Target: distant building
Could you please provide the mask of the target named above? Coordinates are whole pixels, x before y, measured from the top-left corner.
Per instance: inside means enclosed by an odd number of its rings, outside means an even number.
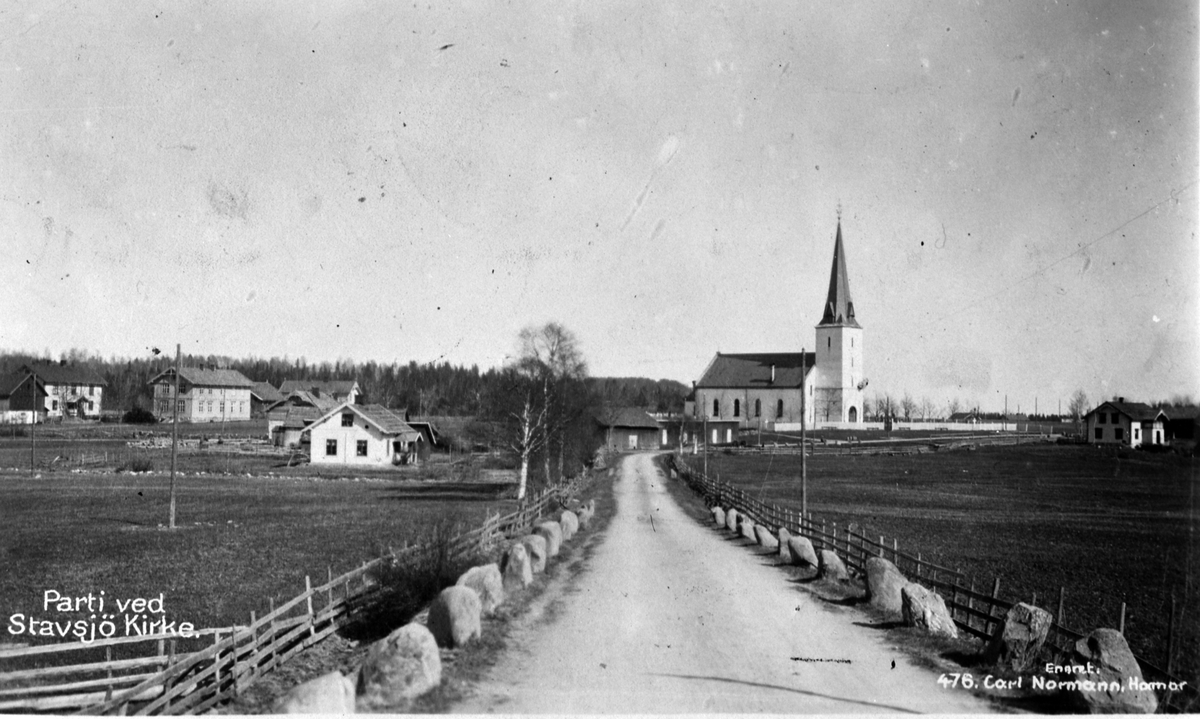
[[[267,409],[271,406],[283,400],[284,396],[277,389],[267,382],[254,382],[250,392],[251,404],[251,417],[260,417],[265,416]]]
[[[1087,442],[1094,444],[1120,444],[1133,447],[1141,445],[1161,445],[1166,442],[1165,427],[1167,416],[1163,411],[1142,403],[1126,402],[1123,397],[1104,402],[1088,412],[1083,418]]]
[[[307,431],[310,437],[310,459],[313,464],[330,464],[388,466],[396,464],[415,463],[421,454],[419,444],[424,441],[421,432],[406,423],[400,415],[380,405],[359,405],[343,402],[313,422]]]
[[[595,420],[605,448],[610,451],[620,452],[653,449],[661,447],[659,422],[642,409],[625,407],[606,409],[596,413]]]
[[[35,375],[20,372],[0,376],[0,423],[9,424],[31,424],[44,420],[46,416],[45,409],[49,396],[42,382]]]
[[[305,432],[312,423],[341,403],[328,395],[318,395],[306,390],[294,390],[284,399],[270,406],[266,411],[268,435],[276,446],[287,447],[300,447],[305,440]]]
[[[327,381],[309,380],[284,380],[279,389],[279,393],[285,398],[298,391],[307,392],[314,396],[324,398],[330,398],[337,403],[345,402],[356,403],[361,393],[357,380],[331,380]]]
[[[91,419],[99,419],[102,409],[103,390],[108,384],[98,373],[84,366],[61,363],[35,363],[23,365],[17,373],[34,376],[45,392],[45,397],[36,409],[47,418],[76,417]]]
[[[863,420],[863,389],[866,385],[863,360],[863,330],[856,320],[854,304],[850,296],[846,260],[839,217],[827,298],[820,323],[815,328],[814,352],[731,354],[718,352],[695,384],[690,402],[684,404],[696,421],[707,417],[710,423],[732,421],[741,429],[775,429],[779,424],[798,425],[802,420],[802,399],[807,425],[860,424]]]
[[[250,420],[251,408],[251,389],[254,384],[237,370],[216,368],[211,366],[183,367],[179,373],[178,417],[180,422],[213,422]],[[160,421],[171,420],[174,415],[172,405],[175,389],[175,368],[171,367],[150,380],[153,396],[153,412]]]

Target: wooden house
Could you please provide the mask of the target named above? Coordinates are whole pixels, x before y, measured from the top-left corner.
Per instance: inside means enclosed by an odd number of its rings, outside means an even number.
[[[420,432],[405,422],[400,415],[380,405],[358,405],[348,402],[343,402],[313,422],[306,432],[310,439],[310,461],[315,464],[336,464],[384,467],[417,462],[421,452],[418,444],[424,441]]]
[[[199,367],[183,367],[179,373],[178,417],[180,422],[207,422],[244,421],[250,419],[252,382],[236,370],[203,365]],[[171,399],[175,396],[175,368],[171,367],[150,379],[153,397],[153,412],[160,421],[170,421],[174,416]]]
[[[1084,417],[1085,435],[1090,444],[1120,444],[1132,447],[1143,445],[1162,445],[1166,443],[1165,425],[1167,421],[1167,415],[1161,410],[1142,403],[1126,402],[1123,397],[1110,401],[1106,401],[1089,411]]]
[[[87,419],[99,419],[102,411],[103,389],[108,385],[100,375],[88,367],[63,363],[35,363],[22,366],[17,374],[33,375],[46,393],[36,410],[47,418],[77,417]]]

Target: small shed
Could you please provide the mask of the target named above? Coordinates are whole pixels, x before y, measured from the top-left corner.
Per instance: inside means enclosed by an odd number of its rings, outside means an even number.
[[[606,409],[596,414],[595,420],[605,448],[610,451],[620,452],[654,449],[660,448],[660,424],[643,409],[632,407]]]

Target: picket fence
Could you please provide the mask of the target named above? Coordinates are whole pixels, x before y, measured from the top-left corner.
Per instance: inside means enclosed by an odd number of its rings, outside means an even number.
[[[866,560],[875,556],[888,559],[904,574],[941,595],[957,627],[966,634],[986,642],[999,629],[1008,610],[1021,600],[1002,599],[1000,577],[994,579],[989,590],[976,587],[975,579],[961,572],[929,561],[919,552],[901,551],[897,538],[870,537],[863,531],[846,526],[839,529],[837,523],[814,518],[811,512],[803,516],[791,507],[764,503],[740,488],[693,470],[676,454],[670,459],[676,472],[693,490],[704,497],[708,505],[735,509],[757,524],[764,524],[776,532],[781,527],[812,542],[815,550],[830,549],[837,553],[849,570],[864,577]],[[1136,656],[1145,680],[1181,684],[1185,689],[1160,695],[1160,701],[1164,708],[1179,712],[1194,712],[1200,704],[1200,691],[1171,673],[1175,633],[1174,610],[1167,641],[1166,670],[1140,656]],[[1045,643],[1061,657],[1069,657],[1077,641],[1086,635],[1063,625],[1065,588],[1060,588],[1055,618]],[[1124,631],[1125,608],[1122,604],[1120,631]]]
[[[0,650],[0,662],[27,666],[33,662],[44,666],[0,672],[0,713],[75,712],[83,714],[198,714],[234,697],[258,678],[342,628],[352,606],[372,589],[372,573],[384,564],[415,562],[440,550],[434,542],[400,548],[334,578],[330,569],[327,581],[315,587],[307,575],[303,592],[259,617],[253,612],[246,626],[199,630],[200,640],[165,634],[101,639],[89,644],[77,642]],[[459,558],[478,548],[487,548],[501,539],[525,534],[555,502],[577,491],[588,478],[584,473],[563,484],[542,490],[509,515],[490,515],[481,526],[449,538],[447,553]],[[71,657],[104,652],[104,660],[69,663]],[[177,651],[181,643],[192,646],[210,636],[212,645],[184,652]],[[142,653],[114,658],[114,653],[128,655],[131,647]]]

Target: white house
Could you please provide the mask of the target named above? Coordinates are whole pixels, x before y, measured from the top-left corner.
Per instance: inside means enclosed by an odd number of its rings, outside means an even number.
[[[198,367],[183,367],[179,372],[180,381],[178,401],[178,416],[180,422],[212,422],[249,420],[251,415],[251,389],[254,384],[237,370],[202,366]],[[153,412],[160,421],[169,420],[175,415],[170,402],[174,396],[175,368],[171,367],[150,380],[154,396]]]
[[[107,384],[101,376],[86,366],[62,363],[34,363],[21,366],[19,373],[36,377],[37,383],[44,389],[45,395],[36,408],[39,414],[43,414],[48,418],[57,418],[68,416],[92,419],[98,419],[101,415],[103,390]],[[14,396],[21,398],[25,396],[21,391]]]
[[[418,443],[423,441],[421,433],[406,423],[400,415],[381,405],[357,405],[350,402],[344,402],[314,421],[306,431],[310,438],[310,459],[313,464],[339,464],[383,467],[413,462],[418,455]]]
[[[1123,397],[1111,401],[1106,401],[1089,411],[1084,417],[1085,435],[1090,444],[1122,444],[1133,447],[1141,445],[1160,445],[1166,443],[1165,426],[1168,417],[1163,411],[1142,403],[1126,402]]]

